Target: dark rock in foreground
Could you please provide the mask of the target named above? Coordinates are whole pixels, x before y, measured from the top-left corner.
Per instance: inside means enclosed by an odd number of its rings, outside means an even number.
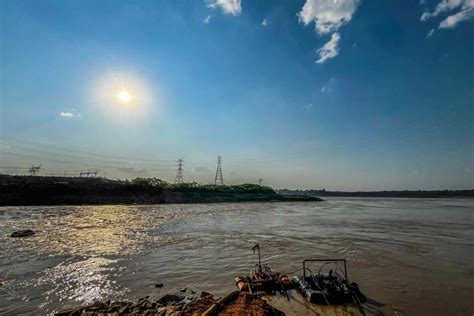
[[[180,295],[168,294],[166,294],[156,301],[159,304],[163,306],[166,305],[170,305],[183,301],[185,297]]]
[[[16,231],[12,233],[10,237],[14,238],[23,237],[31,236],[35,234],[35,232],[31,230],[27,229],[27,230]]]
[[[225,297],[218,300],[210,293],[203,292],[199,295],[183,296],[184,295],[167,294],[157,300],[154,301],[147,297],[139,299],[137,303],[129,302],[97,302],[93,304],[85,306],[77,307],[57,312],[55,316],[67,316],[86,315],[90,316],[109,315],[117,316],[122,315],[145,315],[168,316],[177,316],[220,315],[230,316],[239,315],[269,316],[273,315],[280,316],[284,316],[284,313],[272,307],[264,300],[257,296],[244,292],[235,291]]]

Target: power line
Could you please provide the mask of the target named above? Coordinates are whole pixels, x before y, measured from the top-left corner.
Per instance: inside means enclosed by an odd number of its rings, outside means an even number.
[[[22,155],[33,155],[36,157],[42,157],[39,159],[50,159],[51,155],[55,158],[62,158],[76,160],[81,160],[94,161],[95,163],[110,164],[131,164],[143,166],[154,167],[170,166],[174,166],[174,163],[170,162],[170,163],[145,162],[137,161],[130,161],[113,160],[101,158],[82,156],[77,154],[73,154],[57,152],[48,150],[33,148],[24,148],[14,146],[16,147],[9,148],[6,150],[0,150],[2,152],[5,154]],[[26,154],[22,151],[29,150]]]
[[[173,159],[150,159],[136,158],[120,156],[100,154],[86,151],[75,150],[47,144],[43,144],[35,142],[15,139],[11,138],[0,137],[0,143],[3,143],[5,145],[11,145],[19,147],[23,147],[32,150],[37,150],[50,152],[55,153],[60,152],[78,155],[87,156],[92,156],[96,159],[106,159],[130,161],[139,161],[144,163],[149,162],[154,162],[159,163],[166,162],[170,163],[176,161]],[[38,146],[43,148],[37,149]],[[50,149],[43,149],[48,148]]]
[[[25,154],[12,152],[2,151],[0,149],[0,155],[10,155],[25,158],[40,160],[48,162],[61,164],[72,165],[79,165],[94,168],[110,168],[114,169],[125,168],[135,168],[134,164],[126,163],[122,163],[121,165],[115,164],[116,165],[107,164],[87,163],[83,163],[76,161],[46,158],[39,155]],[[143,168],[149,171],[173,170],[175,170],[170,167],[174,166],[170,164],[169,167],[171,168],[151,168],[147,167]]]
[[[222,174],[222,170],[221,166],[222,158],[221,156],[218,156],[218,160],[216,172],[214,184],[217,185],[224,185],[223,177]]]
[[[30,169],[28,167],[24,167],[10,166],[0,166],[0,169],[6,169],[21,170],[26,170]]]

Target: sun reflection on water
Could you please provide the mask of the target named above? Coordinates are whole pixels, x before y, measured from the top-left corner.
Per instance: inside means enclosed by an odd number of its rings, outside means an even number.
[[[70,261],[63,262],[52,268],[48,269],[44,272],[43,276],[37,279],[35,286],[44,286],[49,289],[46,292],[46,300],[42,303],[42,307],[55,301],[72,301],[88,303],[95,301],[108,296],[112,293],[119,295],[125,293],[126,290],[117,285],[115,281],[110,279],[110,274],[115,271],[120,272],[121,268],[118,268],[115,264],[119,261],[98,257],[93,257],[74,262]],[[62,307],[65,304],[60,303]]]
[[[12,302],[7,310],[15,314],[30,313],[35,307],[45,311],[54,311],[101,299],[120,299],[129,294],[129,286],[120,281],[127,275],[133,278],[134,271],[128,272],[130,264],[128,258],[139,256],[148,249],[154,249],[178,242],[188,237],[178,234],[163,233],[161,226],[166,222],[189,216],[196,213],[180,206],[151,206],[104,205],[100,206],[68,206],[36,207],[34,211],[20,207],[9,208],[8,212],[0,213],[0,280],[3,284],[0,288],[0,299],[5,298]],[[18,239],[8,238],[7,232],[29,228],[36,231],[35,237]]]
[[[136,208],[127,206],[91,206],[89,207],[82,207],[80,212],[69,212],[65,215],[51,218],[45,223],[44,230],[50,232],[54,231],[54,235],[50,233],[46,236],[40,236],[47,245],[45,250],[51,253],[86,255],[112,255],[116,254],[125,255],[130,255],[139,252],[150,237],[144,230],[152,224],[144,214],[138,214],[140,211]],[[159,221],[154,221],[154,224],[159,224]],[[53,230],[51,226],[57,227]]]

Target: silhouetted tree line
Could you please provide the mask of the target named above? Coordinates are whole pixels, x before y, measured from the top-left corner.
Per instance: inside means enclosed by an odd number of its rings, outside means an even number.
[[[398,191],[394,190],[390,191],[358,191],[354,192],[342,191],[328,191],[324,189],[320,190],[300,190],[282,189],[277,191],[279,194],[288,195],[286,194],[295,195],[293,194],[320,197],[384,197],[429,198],[452,197],[474,197],[474,190],[406,190]]]

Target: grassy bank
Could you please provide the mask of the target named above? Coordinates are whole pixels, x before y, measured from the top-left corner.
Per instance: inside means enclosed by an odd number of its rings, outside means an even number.
[[[0,175],[0,205],[72,205],[95,204],[149,204],[238,202],[289,201],[320,201],[321,199],[313,197],[293,195],[281,195],[275,192],[272,188],[253,184],[245,184],[228,186],[202,185],[196,183],[170,184],[156,178],[139,178],[131,180],[113,180],[104,178],[54,177],[28,176],[16,176]]]

